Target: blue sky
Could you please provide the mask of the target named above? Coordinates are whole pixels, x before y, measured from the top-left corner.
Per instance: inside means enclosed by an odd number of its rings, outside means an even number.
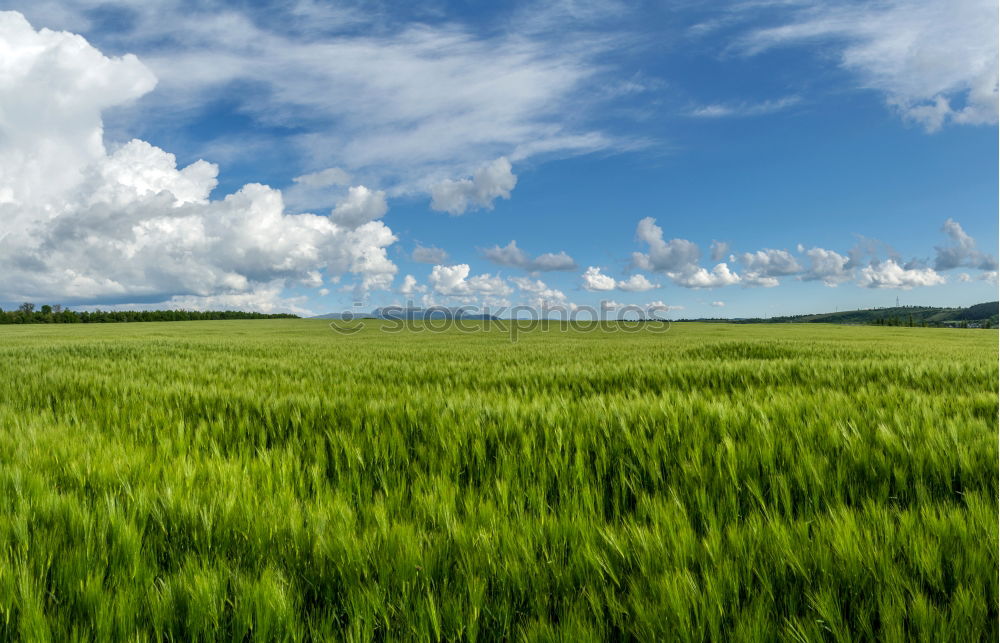
[[[0,106],[0,272],[0,306],[27,300],[90,307],[240,308],[308,314],[382,305],[596,305],[601,301],[670,307],[672,317],[776,315],[902,303],[958,306],[997,298],[997,20],[995,3],[980,0],[834,3],[802,1],[421,3],[419,10],[391,3],[114,1],[0,2]]]

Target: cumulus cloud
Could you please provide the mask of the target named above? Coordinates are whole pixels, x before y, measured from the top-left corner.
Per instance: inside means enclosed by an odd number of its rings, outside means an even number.
[[[861,270],[859,285],[870,288],[895,288],[907,290],[915,287],[940,285],[946,282],[944,277],[931,268],[916,268],[908,269],[901,266],[893,259],[875,262]]]
[[[726,263],[719,263],[710,271],[698,265],[701,250],[693,242],[683,239],[673,239],[664,242],[663,231],[652,217],[647,217],[638,222],[636,234],[638,240],[648,245],[648,253],[635,252],[632,256],[632,263],[635,267],[665,274],[677,285],[689,288],[712,288],[735,284],[741,281],[740,276],[730,270]]]
[[[440,248],[432,246],[423,246],[418,244],[413,251],[410,258],[415,262],[421,263],[438,264],[442,264],[448,260],[448,253],[444,250]]]
[[[675,284],[689,288],[713,288],[734,285],[741,282],[741,277],[729,269],[727,263],[719,263],[710,271],[702,267],[697,267],[689,272],[679,273],[668,273]]]
[[[784,276],[796,274],[802,270],[797,260],[786,250],[765,249],[750,253],[743,253],[739,259],[747,271],[766,276]]]
[[[773,287],[779,285],[777,277],[797,274],[802,271],[802,267],[794,257],[786,250],[765,249],[750,253],[743,253],[739,258],[745,269],[741,279],[745,286],[754,286]]]
[[[646,276],[639,274],[635,274],[625,280],[619,280],[616,285],[619,290],[630,292],[643,292],[660,287],[659,284],[653,283]]]
[[[471,270],[469,264],[458,264],[454,265],[435,265],[428,279],[428,284],[435,294],[451,297],[461,298],[466,301],[493,300],[511,294],[513,290],[502,277],[485,274],[469,277]]]
[[[721,301],[712,301],[711,303],[710,301],[710,306],[720,308],[725,306],[725,302]]]
[[[997,4],[992,0],[958,0],[951,2],[932,0],[890,0],[883,2],[804,2],[786,25],[755,30],[742,41],[741,46],[747,53],[754,54],[779,45],[818,41],[832,43],[837,49],[840,65],[855,74],[861,86],[882,92],[889,106],[932,133],[948,122],[963,124],[989,124],[997,122],[998,30]]]
[[[944,246],[937,246],[934,268],[939,271],[962,267],[976,268],[987,271],[993,271],[997,269],[997,261],[995,257],[977,250],[975,240],[965,232],[959,223],[950,218],[944,223],[942,230],[951,238],[951,244]]]
[[[628,292],[642,292],[657,288],[660,284],[652,283],[645,275],[635,274],[625,280],[617,280],[610,276],[603,274],[599,267],[590,266],[581,277],[583,289],[594,292],[617,290]]]
[[[550,287],[540,280],[520,277],[514,277],[510,279],[520,290],[528,295],[527,303],[538,308],[557,306],[564,306],[568,304],[567,296],[561,291]]]
[[[710,254],[711,260],[717,262],[722,260],[729,254],[730,244],[726,242],[722,242],[713,240],[710,246]]]
[[[426,292],[426,287],[418,284],[417,279],[412,275],[406,274],[400,286],[398,287],[397,292],[404,295],[412,295],[418,293]]]
[[[174,156],[146,142],[133,140],[109,154],[103,143],[102,111],[137,99],[156,85],[154,75],[135,57],[108,58],[80,37],[68,33],[34,29],[19,13],[0,11],[0,106],[0,221],[0,299],[43,298],[74,302],[182,301],[195,308],[194,297],[219,306],[227,302],[276,301],[272,294],[279,283],[316,287],[347,272],[357,275],[357,289],[388,288],[397,269],[385,251],[396,239],[388,227],[373,219],[384,214],[384,196],[357,187],[333,218],[311,214],[287,214],[280,191],[252,183],[219,201],[208,198],[217,183],[218,167],[203,160],[178,169]]]
[[[663,241],[663,232],[653,217],[646,217],[637,224],[636,238],[650,247],[648,253],[633,253],[633,262],[636,266],[646,270],[669,273],[674,272],[683,272],[691,266],[696,264],[700,258],[700,251],[695,243],[682,239],[673,239],[668,242]]]
[[[0,141],[0,204],[21,205],[44,202],[50,192],[65,193],[74,189],[95,160],[106,156],[99,123],[101,111],[111,107],[131,102],[152,90],[158,82],[152,72],[133,55],[110,59],[91,47],[82,37],[45,30],[36,32],[19,13],[0,11],[0,88],[3,110]]]
[[[587,268],[582,277],[582,285],[585,290],[596,292],[614,290],[617,284],[616,280],[612,277],[603,274],[598,267],[591,266]]]
[[[741,277],[741,283],[746,287],[758,287],[771,288],[779,286],[780,282],[777,278],[750,272],[745,272]]]
[[[517,177],[512,172],[512,166],[507,158],[501,157],[477,169],[471,177],[455,180],[447,179],[432,186],[430,191],[432,196],[431,209],[442,211],[455,215],[460,215],[471,209],[483,208],[492,209],[494,201],[498,198],[509,199],[517,181]]]
[[[303,296],[288,297],[284,295],[285,285],[281,280],[268,284],[258,284],[248,292],[232,293],[204,296],[176,295],[163,302],[142,306],[147,309],[188,310],[239,310],[251,312],[271,313],[286,312],[309,317],[315,313],[307,307],[307,298]]]
[[[388,210],[384,191],[371,191],[364,186],[356,186],[350,188],[346,199],[339,203],[330,214],[330,219],[340,225],[352,229],[382,217]]]
[[[339,199],[344,197],[343,187],[348,186],[351,181],[350,175],[341,168],[334,167],[292,178],[292,184],[283,190],[286,205],[290,208],[300,211],[315,209],[327,209]],[[221,153],[225,157],[239,158],[241,150],[236,149],[222,149],[218,144],[212,144],[207,147],[213,153]]]
[[[492,262],[500,265],[519,268],[531,272],[575,270],[577,266],[576,262],[562,250],[558,253],[546,253],[532,257],[517,246],[516,242],[512,240],[507,246],[501,247],[497,245],[483,251],[483,255]]]
[[[668,305],[660,299],[652,302],[647,303],[644,307],[647,313],[651,315],[658,312],[663,313],[674,311],[679,311],[684,310],[684,306],[678,305]]]
[[[851,279],[853,273],[848,267],[850,258],[831,250],[816,247],[804,252],[809,259],[809,266],[801,277],[804,281],[822,281],[826,286],[834,287]]]

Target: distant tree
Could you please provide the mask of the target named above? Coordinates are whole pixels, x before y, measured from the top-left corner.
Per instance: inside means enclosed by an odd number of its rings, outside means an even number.
[[[42,305],[40,311],[43,315],[50,315],[53,313],[53,309],[51,305],[45,304],[47,305]]]
[[[34,312],[35,305],[34,303],[26,302],[22,303],[18,310],[25,315],[30,315]]]

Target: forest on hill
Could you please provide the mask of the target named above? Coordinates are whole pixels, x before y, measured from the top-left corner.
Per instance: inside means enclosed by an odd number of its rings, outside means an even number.
[[[950,327],[970,327],[993,328],[997,327],[1000,302],[995,301],[978,304],[964,308],[956,308],[921,306],[904,306],[853,310],[828,313],[798,315],[764,318],[681,320],[684,321],[714,321],[736,323],[823,323],[867,325]]]

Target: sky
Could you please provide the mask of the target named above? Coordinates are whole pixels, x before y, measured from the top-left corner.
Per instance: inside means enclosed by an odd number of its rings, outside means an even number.
[[[896,305],[964,306],[997,299],[998,193],[997,4],[991,0],[901,0],[828,3],[813,0],[458,2],[385,2],[125,0],[0,0],[0,305],[7,309],[25,301],[83,308],[237,309],[310,315],[391,305],[555,308],[635,305],[674,318],[768,316]]]

